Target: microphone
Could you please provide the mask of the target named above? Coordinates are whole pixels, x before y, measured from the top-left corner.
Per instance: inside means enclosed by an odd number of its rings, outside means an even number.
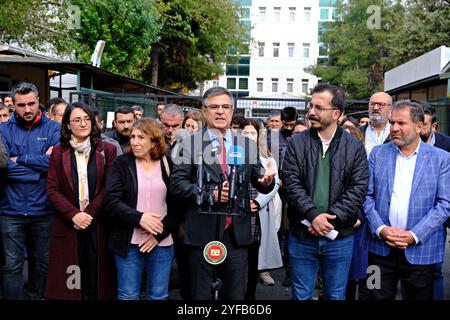
[[[199,158],[197,170],[197,195],[196,202],[198,206],[201,206],[203,202],[203,161],[202,156],[200,153]]]
[[[238,183],[238,174],[237,176],[238,167],[244,165],[244,151],[242,147],[237,145],[233,145],[229,150],[227,156],[227,162],[230,167],[230,173],[228,178],[229,186],[229,207],[231,210],[235,207],[234,205],[237,191]]]

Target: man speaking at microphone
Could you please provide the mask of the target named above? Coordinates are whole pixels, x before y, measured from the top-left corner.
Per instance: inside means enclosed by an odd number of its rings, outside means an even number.
[[[230,128],[234,105],[233,97],[227,89],[220,87],[213,87],[206,91],[202,99],[202,110],[208,126],[189,138],[185,138],[176,152],[171,154],[175,165],[170,180],[170,191],[185,200],[187,209],[185,227],[184,242],[188,249],[189,280],[190,298],[196,300],[211,300],[211,285],[214,279],[214,271],[223,284],[218,296],[225,300],[243,300],[245,296],[245,277],[248,259],[248,247],[252,241],[251,233],[250,204],[248,188],[250,182],[260,193],[268,193],[273,189],[275,172],[269,169],[265,171],[259,160],[257,146],[253,142],[239,134],[233,135]],[[203,252],[205,245],[214,240],[222,241],[227,250],[226,259],[221,264],[214,267],[204,259]],[[236,196],[231,202],[228,195],[231,186]],[[209,211],[199,211],[200,202],[209,207]],[[238,214],[226,215],[231,212]],[[198,176],[198,171],[204,173]],[[199,185],[203,187],[199,192]]]

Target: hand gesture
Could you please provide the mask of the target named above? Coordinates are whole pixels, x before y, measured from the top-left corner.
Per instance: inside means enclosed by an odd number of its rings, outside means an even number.
[[[271,159],[268,163],[265,172],[264,176],[262,178],[258,179],[258,181],[261,185],[266,186],[270,184],[273,180],[277,172],[274,170],[273,169],[273,159]]]
[[[335,215],[331,215],[327,213],[320,213],[312,222],[311,228],[310,226],[309,228],[310,232],[314,235],[326,236],[331,230],[334,230],[334,226],[328,222],[329,218],[331,220],[336,218],[336,216]]]
[[[154,235],[156,235],[162,233],[163,229],[163,225],[161,221],[160,220],[160,215],[155,213],[143,213],[143,214],[139,223],[142,228],[147,231]]]
[[[258,212],[258,206],[253,199],[252,201],[251,199],[250,204],[251,208],[250,208],[252,213]]]
[[[229,183],[226,179],[222,184],[221,198],[220,201],[222,203],[227,203],[228,201]],[[216,186],[213,192],[214,200],[215,203],[218,203],[218,187]]]
[[[78,230],[83,230],[87,228],[91,223],[93,219],[93,217],[87,213],[85,212],[78,212],[72,219],[72,220],[74,224],[74,228]]]
[[[392,227],[386,226],[381,230],[380,235],[386,242],[389,246],[395,247],[401,249],[406,249],[407,246],[415,243],[415,240],[411,233],[412,232],[402,230]]]
[[[159,243],[154,237],[152,234],[147,234],[149,235],[138,244],[138,245],[140,249],[140,252],[144,253],[148,253],[149,252]]]

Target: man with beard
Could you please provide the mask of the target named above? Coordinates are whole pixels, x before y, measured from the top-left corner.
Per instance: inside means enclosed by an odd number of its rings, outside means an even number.
[[[115,117],[113,123],[115,130],[111,131],[105,133],[105,136],[111,138],[115,140],[119,143],[121,147],[123,152],[125,153],[129,147],[129,141],[131,133],[131,129],[135,122],[135,115],[132,108],[128,106],[120,106],[115,113]]]
[[[3,191],[0,197],[0,230],[5,256],[3,283],[3,298],[8,299],[23,299],[23,271],[25,248],[25,238],[29,235],[34,251],[34,256],[38,270],[37,291],[33,299],[42,299],[47,272],[50,232],[53,209],[47,199],[46,187],[49,158],[54,145],[59,144],[60,130],[60,125],[46,117],[44,109],[39,107],[39,95],[35,84],[22,82],[15,85],[12,89],[12,94],[15,110],[13,117],[8,122],[0,124],[0,132],[9,157],[5,175],[3,179]]]
[[[444,151],[422,142],[420,136],[424,120],[424,112],[420,104],[407,100],[402,100],[395,103],[390,118],[390,131],[392,142],[375,147],[370,154],[369,163],[370,174],[369,187],[364,205],[364,211],[368,227],[367,242],[369,253],[369,264],[378,266],[381,276],[380,286],[370,291],[374,300],[395,300],[398,280],[402,280],[402,289],[406,300],[431,300],[433,296],[433,277],[437,263],[442,262],[444,257],[444,243],[445,239],[444,224],[450,213],[450,154]]]
[[[166,144],[170,147],[176,142],[177,132],[181,129],[184,116],[183,112],[180,106],[176,104],[168,104],[162,110],[160,114],[160,118],[162,126],[163,131],[165,136],[165,140]]]
[[[324,297],[328,300],[344,300],[349,271],[353,252],[353,227],[357,220],[356,213],[366,194],[369,175],[365,150],[362,144],[338,125],[338,119],[344,108],[344,94],[339,87],[329,84],[319,84],[313,90],[308,112],[311,128],[296,135],[289,142],[284,157],[282,173],[283,186],[288,205],[289,233],[288,249],[291,266],[292,299],[305,300],[312,299],[316,277],[319,269],[322,276]]]
[[[368,109],[369,113],[369,124],[361,127],[360,129],[365,137],[365,144],[367,156],[368,158],[373,147],[390,141],[390,124],[388,120],[391,112],[392,102],[392,97],[388,94],[384,92],[377,92],[370,97]]]
[[[424,124],[422,130],[420,134],[422,141],[428,144],[433,145],[438,148],[445,150],[450,153],[450,137],[444,135],[437,132],[437,119],[435,110],[430,105],[426,103],[422,103],[424,110]]]

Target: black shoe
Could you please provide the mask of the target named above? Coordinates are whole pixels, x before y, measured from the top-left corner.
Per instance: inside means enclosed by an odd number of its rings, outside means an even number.
[[[283,282],[282,281],[282,286],[287,287],[291,287],[291,279],[288,277],[287,276]]]

